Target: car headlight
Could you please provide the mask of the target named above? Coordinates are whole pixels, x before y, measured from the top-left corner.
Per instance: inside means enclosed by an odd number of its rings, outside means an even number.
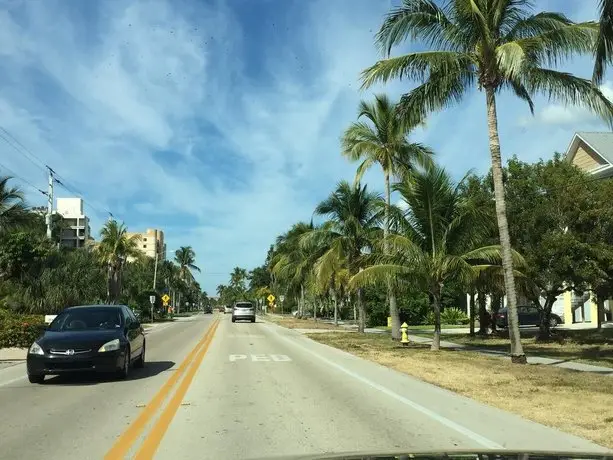
[[[37,342],[34,342],[29,349],[28,353],[30,354],[39,355],[44,355],[44,352],[42,348]]]
[[[116,351],[120,349],[120,344],[119,339],[115,339],[106,343],[99,348],[98,352],[103,352]]]

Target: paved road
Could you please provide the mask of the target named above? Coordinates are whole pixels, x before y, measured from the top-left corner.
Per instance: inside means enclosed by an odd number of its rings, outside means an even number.
[[[3,459],[31,458],[62,459],[105,458],[214,459],[263,458],[329,452],[491,448],[563,450],[605,450],[587,441],[556,431],[489,407],[309,340],[297,333],[268,323],[231,323],[228,316],[214,314],[176,323],[148,334],[148,367],[127,381],[89,381],[81,379],[50,379],[47,385],[32,385],[19,378],[24,366],[16,366],[0,371],[0,443]]]

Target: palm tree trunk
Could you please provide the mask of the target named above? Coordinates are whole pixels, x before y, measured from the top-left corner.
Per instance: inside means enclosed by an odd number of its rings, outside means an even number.
[[[517,300],[515,282],[513,270],[512,252],[507,218],[506,213],[500,144],[498,132],[496,102],[494,88],[486,85],[486,99],[490,148],[497,220],[502,252],[502,261],[507,299],[508,317],[508,326],[511,349],[511,362],[526,364],[527,360],[523,350],[520,334],[517,307]]]
[[[334,311],[334,325],[338,327],[338,304],[336,292],[334,288],[330,288],[330,292],[332,299]]]
[[[432,304],[434,315],[434,331],[433,338],[431,346],[431,350],[440,350],[441,321],[440,318],[440,288],[438,292],[433,293],[432,298]]]
[[[474,291],[470,293],[469,307],[470,315],[470,336],[474,336],[475,334],[475,311],[476,313],[475,304],[475,295]]]
[[[358,319],[358,333],[364,333],[365,327],[365,310],[364,305],[362,299],[362,290],[363,289],[359,288],[356,295],[357,299]]]
[[[108,268],[107,269],[107,297],[106,301],[107,303],[111,303],[112,299],[113,287],[113,267],[109,264]]]
[[[387,292],[392,329],[391,334],[393,340],[399,340],[400,336],[400,320],[393,283],[391,278],[388,278],[387,283]],[[390,179],[389,171],[385,171],[386,204],[385,208],[384,237],[384,255],[389,255],[389,245],[388,236],[389,238],[391,196]]]
[[[305,303],[304,296],[304,287],[302,283],[300,287],[301,289],[301,293],[299,311],[299,315],[301,318],[304,314],[304,301]]]

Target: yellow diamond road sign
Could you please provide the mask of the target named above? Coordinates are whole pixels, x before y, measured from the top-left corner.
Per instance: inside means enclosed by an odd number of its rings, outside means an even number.
[[[275,300],[275,296],[271,294],[267,297],[268,302],[271,303]]]
[[[162,297],[162,301],[167,304],[170,299],[170,297],[166,294],[165,293]]]

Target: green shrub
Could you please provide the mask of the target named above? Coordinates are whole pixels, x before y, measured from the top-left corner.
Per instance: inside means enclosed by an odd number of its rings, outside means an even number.
[[[19,315],[0,310],[0,348],[14,347],[25,348],[29,347],[43,332],[45,327],[44,321],[44,317],[40,315]]]
[[[468,316],[464,312],[459,309],[455,308],[448,308],[441,312],[441,323],[451,325],[459,325],[468,324],[469,320]]]

